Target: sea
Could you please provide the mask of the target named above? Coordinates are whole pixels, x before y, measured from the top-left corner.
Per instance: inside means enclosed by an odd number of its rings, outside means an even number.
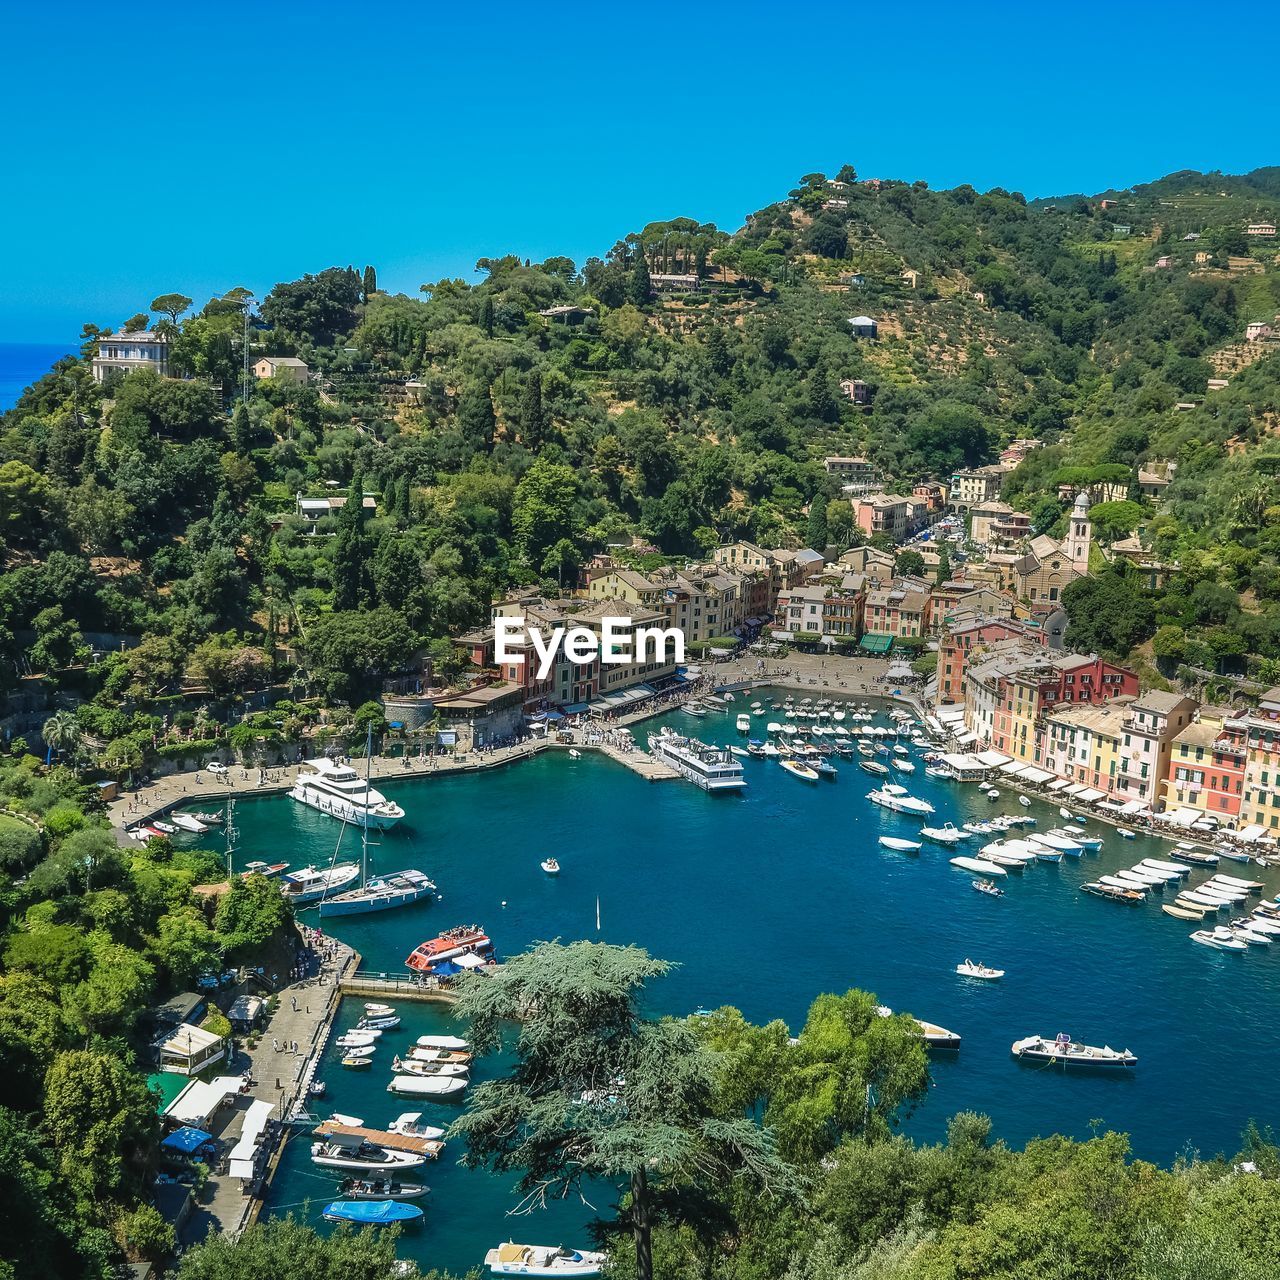
[[[58,359],[77,350],[71,344],[0,343],[0,412],[12,408],[26,388],[43,376]]]
[[[1084,882],[1172,848],[1161,838],[1121,839],[1110,825],[1087,823],[1105,841],[1102,851],[1008,873],[1000,899],[974,892],[971,875],[948,865],[955,851],[927,843],[916,857],[880,848],[880,834],[914,838],[921,824],[868,803],[874,780],[851,760],[839,761],[836,781],[803,782],[768,760],[747,759],[745,792],[712,796],[683,781],[650,783],[602,756],[549,752],[495,772],[378,783],[408,814],[374,851],[378,869],[419,866],[440,886],[438,900],[371,917],[327,920],[324,925],[361,952],[366,970],[399,975],[413,946],[453,925],[480,923],[508,956],[540,940],[595,938],[643,947],[678,966],[646,993],[652,1012],[679,1015],[730,1004],[758,1023],[779,1018],[797,1032],[814,997],[855,987],[962,1035],[959,1053],[933,1055],[929,1094],[901,1126],[917,1140],[940,1140],[950,1115],[968,1109],[991,1115],[995,1136],[1014,1146],[1056,1132],[1084,1139],[1099,1126],[1129,1133],[1135,1155],[1167,1165],[1181,1155],[1235,1153],[1246,1122],[1274,1123],[1274,1028],[1280,1008],[1280,946],[1226,954],[1190,942],[1195,925],[1160,913],[1170,889],[1133,908],[1080,893]],[[464,1273],[501,1241],[586,1246],[585,1224],[617,1203],[615,1187],[593,1187],[590,1206],[575,1199],[517,1217],[512,1178],[461,1168],[452,1142],[440,1160],[410,1174],[430,1184],[423,1225],[403,1235],[399,1251],[424,1265]],[[328,1092],[313,1108],[318,1119],[336,1110],[379,1128],[409,1109],[444,1127],[464,1103],[433,1103],[389,1095],[390,1056],[426,1032],[457,1032],[446,1009],[404,1003],[402,1028],[384,1035],[370,1070],[344,1070],[330,1048],[319,1072]],[[335,822],[280,795],[239,802],[240,858],[288,858],[295,866],[332,857],[338,837]],[[916,773],[896,779],[936,806],[935,824],[1005,813],[1031,814],[1042,831],[1063,824],[1057,806],[1036,800],[1025,810],[1011,788],[992,802],[975,787],[927,778],[915,750]],[[1084,1042],[1131,1049],[1140,1059],[1133,1072],[1064,1074],[1019,1064],[1009,1050],[1018,1037],[1064,1032]],[[338,1182],[311,1164],[305,1129],[288,1143],[266,1210],[317,1223]],[[733,717],[748,704],[742,696],[729,710],[697,719],[677,710],[664,721],[717,744],[741,742]],[[966,957],[1007,971],[998,983],[961,979],[954,969]],[[1264,881],[1268,897],[1280,890],[1280,871],[1222,862],[1221,871]],[[354,1025],[363,1001],[347,999],[339,1012],[338,1030]],[[499,1059],[478,1062],[474,1080],[502,1071]],[[563,867],[554,879],[539,868],[549,854]],[[972,854],[990,837],[975,837],[962,851]],[[342,852],[359,856],[350,836]]]

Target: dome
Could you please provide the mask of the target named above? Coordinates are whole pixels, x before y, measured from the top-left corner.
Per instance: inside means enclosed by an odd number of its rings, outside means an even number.
[[[1090,505],[1090,501],[1086,491],[1081,491],[1076,497],[1073,510],[1074,515],[1080,517],[1084,517],[1088,515]]]

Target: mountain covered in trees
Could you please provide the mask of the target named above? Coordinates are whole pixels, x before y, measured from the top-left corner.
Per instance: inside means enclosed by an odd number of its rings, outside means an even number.
[[[0,649],[5,681],[75,668],[92,632],[143,638],[80,681],[85,697],[111,709],[193,683],[219,693],[289,676],[301,692],[356,700],[416,645],[431,643],[446,662],[448,636],[485,618],[491,596],[515,585],[569,582],[585,556],[611,545],[685,560],[739,535],[769,545],[847,545],[858,538],[823,456],[864,453],[898,486],[988,461],[1015,436],[1045,441],[1014,474],[1007,496],[1046,531],[1063,524],[1062,484],[1111,483],[1127,493],[1094,509],[1103,543],[1138,532],[1159,559],[1181,567],[1166,590],[1147,593],[1117,569],[1089,586],[1110,608],[1079,610],[1078,641],[1121,655],[1156,638],[1165,664],[1273,666],[1280,657],[1277,365],[1243,330],[1280,310],[1275,244],[1244,233],[1280,205],[1274,168],[1238,177],[1181,173],[1122,192],[1029,203],[1017,192],[862,179],[847,165],[833,179],[814,173],[732,234],[686,217],[648,224],[589,261],[481,258],[478,283],[439,279],[411,297],[379,291],[374,268],[332,267],[274,287],[260,304],[236,287],[196,308],[183,293],[166,294],[123,324],[170,338],[170,379],[142,372],[94,383],[88,362],[105,331],[86,323],[83,356],[61,361],[4,416],[0,442]],[[313,526],[296,511],[297,494],[373,494]],[[1138,492],[1137,468],[1157,458],[1179,464],[1159,507]],[[309,380],[242,377],[261,355],[301,357]],[[847,319],[864,312],[879,323],[876,341],[854,339]],[[867,383],[871,405],[854,405],[840,390],[845,378]]]

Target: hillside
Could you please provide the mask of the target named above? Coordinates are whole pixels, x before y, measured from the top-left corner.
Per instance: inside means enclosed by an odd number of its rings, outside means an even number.
[[[815,173],[732,234],[688,218],[647,225],[588,262],[481,259],[482,282],[434,281],[415,298],[378,291],[375,271],[336,267],[275,287],[259,307],[235,289],[195,311],[181,293],[155,300],[125,325],[167,337],[171,379],[144,372],[93,381],[89,362],[105,330],[86,324],[83,357],[64,361],[4,415],[0,454],[5,574],[0,586],[0,647],[7,679],[74,668],[91,632],[146,640],[73,679],[100,707],[189,685],[228,689],[299,660],[299,688],[355,699],[419,637],[439,642],[485,617],[491,595],[513,585],[567,579],[591,552],[633,541],[685,558],[739,535],[770,544],[852,541],[850,509],[820,465],[825,454],[863,452],[900,486],[989,460],[1014,437],[1045,442],[1015,473],[1009,497],[1049,530],[1064,516],[1058,485],[1125,477],[1132,498],[1096,512],[1104,543],[1138,531],[1158,557],[1181,567],[1158,595],[1125,581],[1133,626],[1078,619],[1078,640],[1122,652],[1164,627],[1161,651],[1200,666],[1245,665],[1267,680],[1280,656],[1275,343],[1245,341],[1245,325],[1280,312],[1276,241],[1244,233],[1280,207],[1276,169],[1236,177],[1182,173],[1116,193],[1027,203],[1018,193],[860,178],[847,166],[832,180]],[[300,516],[295,496],[351,492],[377,499],[369,519]],[[268,354],[305,360],[313,379],[253,378],[240,404],[246,309],[251,363]],[[1178,464],[1159,504],[1138,489],[1138,470],[1151,460]],[[842,378],[867,382],[872,404],[856,407],[840,391]],[[854,339],[847,319],[864,313],[878,322],[877,339]]]

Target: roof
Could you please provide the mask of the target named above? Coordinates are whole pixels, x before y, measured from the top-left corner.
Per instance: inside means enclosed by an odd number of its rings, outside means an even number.
[[[154,1007],[150,1013],[155,1022],[167,1025],[176,1025],[184,1023],[198,1010],[206,1004],[206,997],[192,992],[185,992],[174,995],[166,1001]]]
[[[870,317],[863,315],[851,318],[847,321],[852,325],[858,326],[875,325],[876,321]]]
[[[213,1047],[222,1042],[224,1037],[204,1028],[185,1023],[176,1027],[171,1037],[162,1044],[162,1051],[173,1054],[194,1054]]]
[[[859,646],[862,650],[871,653],[888,653],[893,643],[893,637],[886,634],[866,634],[860,639]]]
[[[1184,695],[1158,690],[1148,690],[1139,697],[1133,704],[1134,709],[1147,711],[1167,715],[1178,709],[1181,704],[1187,701]]]
[[[273,356],[263,356],[255,363],[268,363],[277,366],[307,369],[308,367],[306,363],[300,359],[295,357]]]
[[[808,548],[802,548],[794,554],[796,561],[803,564],[824,563],[824,557],[818,552]]]

